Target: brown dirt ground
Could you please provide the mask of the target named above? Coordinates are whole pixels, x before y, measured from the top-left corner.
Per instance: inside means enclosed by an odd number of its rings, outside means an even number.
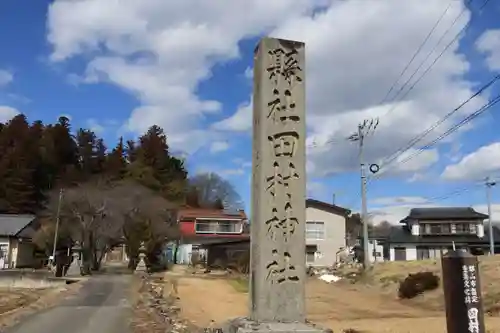
[[[7,327],[13,325],[26,316],[34,313],[40,310],[48,308],[57,304],[64,298],[72,296],[78,291],[81,286],[81,283],[75,283],[55,288],[37,289],[4,289],[0,288],[0,332]]]
[[[442,307],[442,292],[438,290],[412,301],[401,301],[397,299],[395,291],[398,279],[413,271],[432,270],[439,274],[440,266],[430,261],[419,265],[412,263],[389,263],[381,265],[374,270],[367,281],[354,284],[343,282],[328,284],[315,278],[310,278],[306,285],[307,305],[307,316],[310,321],[332,329],[335,333],[350,328],[373,333],[441,333],[446,331],[444,315]],[[248,294],[236,290],[233,283],[225,277],[212,278],[195,275],[176,273],[182,316],[200,327],[216,327],[230,318],[247,315]],[[493,258],[484,258],[481,263],[481,275],[483,283],[483,295],[488,308],[498,304],[500,286],[495,282],[500,275],[500,256]],[[487,331],[500,333],[500,317],[486,316]]]
[[[18,308],[26,306],[34,302],[42,295],[48,291],[41,289],[36,290],[26,289],[18,289],[4,290],[0,289],[0,314],[2,314]]]

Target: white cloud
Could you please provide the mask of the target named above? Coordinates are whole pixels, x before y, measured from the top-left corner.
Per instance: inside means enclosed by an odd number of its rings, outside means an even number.
[[[88,128],[96,134],[101,134],[103,133],[105,129],[104,126],[99,123],[96,119],[91,118],[86,121],[87,125]]]
[[[496,223],[500,222],[500,204],[498,203],[492,203],[491,206],[491,218],[494,223]],[[476,205],[472,206],[472,208],[479,212],[484,214],[488,214],[488,208],[486,204],[482,204],[480,205]]]
[[[201,3],[193,0],[177,1],[146,0],[137,2],[127,1],[87,0],[71,1],[57,0],[50,6],[48,20],[48,39],[55,49],[51,56],[53,61],[62,61],[74,56],[83,55],[90,59],[85,74],[85,82],[110,82],[136,95],[143,104],[131,112],[126,128],[135,132],[144,131],[150,124],[157,124],[165,128],[171,144],[193,151],[203,143],[226,139],[227,131],[249,131],[252,122],[250,98],[231,116],[206,128],[204,115],[221,111],[218,101],[202,100],[196,93],[199,83],[211,76],[211,68],[215,63],[240,57],[238,45],[243,39],[271,32],[272,36],[305,41],[307,52],[307,89],[308,131],[320,145],[333,137],[344,138],[352,134],[358,123],[365,118],[384,115],[393,104],[380,105],[380,101],[430,29],[448,4],[440,0],[418,1],[347,1],[279,0],[274,1],[254,0],[243,2],[225,1]],[[366,148],[366,161],[377,161],[391,153],[421,132],[472,94],[470,83],[463,78],[470,65],[462,54],[458,54],[458,40],[427,75],[397,107],[395,111],[382,118],[376,135],[370,138]],[[308,172],[314,169],[316,174],[344,171],[356,165],[356,149],[348,142],[309,150]],[[405,81],[463,8],[463,1],[455,1],[423,51],[400,82]],[[434,163],[438,157],[437,150],[430,150],[403,166],[399,171],[413,173]],[[470,18],[470,12],[466,11],[439,46],[431,60],[436,56]],[[480,103],[476,100],[461,112],[462,116]],[[312,15],[312,10],[319,5],[325,6],[323,10]],[[438,135],[433,132],[429,141]]]
[[[12,107],[4,105],[0,105],[0,123],[4,123],[10,120],[16,115],[20,113],[18,110]],[[0,88],[12,82],[13,78],[13,74],[9,71],[0,69]]]
[[[230,147],[228,142],[226,141],[216,141],[212,143],[210,147],[210,152],[212,153],[216,153],[221,152],[226,150]]]
[[[378,205],[387,206],[391,205],[414,204],[424,204],[429,202],[430,201],[426,198],[417,196],[401,196],[397,197],[382,197],[371,200],[370,203],[373,205]]]
[[[254,79],[253,78],[253,68],[251,67],[247,67],[244,73],[245,77],[250,80]]]
[[[272,36],[304,41],[306,45],[308,137],[309,145],[314,138],[319,147],[308,151],[310,167],[316,174],[340,172],[357,167],[357,150],[353,144],[344,140],[356,130],[359,122],[367,118],[381,117],[377,132],[366,140],[366,160],[371,163],[389,155],[426,129],[451,110],[472,95],[471,84],[464,77],[469,68],[469,64],[463,55],[458,53],[458,41],[453,44],[422,80],[401,102],[380,104],[381,100],[435,22],[448,4],[439,0],[423,2],[418,1],[349,1],[337,2],[318,15],[288,21],[273,32]],[[455,1],[435,32],[399,83],[405,82],[462,10],[463,2]],[[437,149],[430,149],[401,166],[395,166],[393,171],[413,173],[430,166],[438,160],[439,156]],[[419,76],[452,39],[470,18],[470,13],[466,10],[415,78]],[[251,109],[239,108],[233,117],[226,119],[227,128],[234,127],[241,130],[250,128]],[[478,98],[457,113],[457,117],[462,117],[478,107],[485,99]],[[454,117],[431,133],[421,145],[432,140],[449,127]],[[337,144],[324,144],[334,138]],[[389,109],[395,110],[387,115]]]
[[[500,70],[500,28],[495,30],[489,30],[483,33],[477,41],[476,46],[478,50],[486,55],[486,62],[490,70],[495,71]]]
[[[393,172],[414,172],[420,170],[425,169],[436,163],[439,159],[439,153],[437,149],[428,149],[420,151],[414,148],[410,148],[399,156],[395,161],[387,166],[387,169]],[[417,155],[418,153],[418,158],[410,158]],[[384,172],[384,168],[380,172],[382,175]]]
[[[225,131],[246,132],[252,130],[252,117],[253,105],[252,101],[241,104],[238,108],[236,112],[230,117],[218,122],[213,124],[212,128],[216,130]]]
[[[389,222],[393,224],[398,224],[402,219],[408,215],[410,209],[420,207],[432,207],[439,206],[424,197],[416,196],[397,196],[395,197],[381,197],[370,200],[369,203],[371,206],[369,209],[369,218],[372,223],[377,224],[383,221]]]
[[[85,76],[84,82],[88,83],[105,81],[115,84],[136,95],[143,104],[133,111],[125,127],[134,132],[141,132],[153,123],[162,126],[169,135],[170,142],[190,151],[215,138],[213,133],[205,129],[202,120],[204,114],[218,112],[221,108],[217,101],[203,100],[195,94],[198,84],[211,76],[211,67],[218,62],[240,57],[238,44],[242,39],[261,34],[291,19],[310,12],[318,3],[325,4],[325,1],[298,0],[279,0],[271,2],[260,0],[255,0],[242,3],[233,1],[201,2],[192,0],[178,1],[149,0],[133,1],[84,0],[73,1],[56,0],[49,6],[48,21],[48,39],[54,48],[50,58],[54,61],[63,61],[74,56],[85,54],[90,57]],[[189,132],[195,130],[195,136],[203,136],[203,140],[195,140]]]
[[[231,162],[243,168],[250,168],[252,166],[252,162],[250,161],[246,161],[245,159],[241,158],[234,158]]]
[[[321,200],[321,198],[325,196],[328,192],[328,188],[326,187],[324,183],[317,181],[308,181],[307,184],[307,196],[314,199]]]
[[[0,123],[4,123],[10,120],[16,115],[20,113],[17,109],[7,106],[0,106]]]
[[[469,180],[473,179],[477,180],[490,175],[494,172],[498,173],[500,170],[500,142],[497,142],[481,147],[477,150],[463,157],[458,163],[447,166],[441,176],[443,179],[452,180]]]
[[[245,174],[245,170],[242,168],[237,168],[235,169],[223,169],[217,172],[221,175],[224,176],[238,176],[243,175]]]
[[[0,87],[4,86],[12,82],[13,80],[13,74],[10,72],[9,71],[0,69]]]

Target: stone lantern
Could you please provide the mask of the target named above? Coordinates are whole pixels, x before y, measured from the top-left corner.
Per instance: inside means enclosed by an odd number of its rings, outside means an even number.
[[[77,240],[72,248],[72,255],[73,259],[66,273],[67,276],[80,276],[81,274],[80,255],[82,251],[82,249],[78,241]]]
[[[134,272],[139,273],[147,272],[147,267],[145,262],[146,252],[146,248],[144,242],[141,242],[141,244],[139,250],[139,261]]]

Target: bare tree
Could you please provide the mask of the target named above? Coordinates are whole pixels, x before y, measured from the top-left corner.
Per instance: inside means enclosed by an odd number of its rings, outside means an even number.
[[[132,181],[121,182],[119,187],[122,193],[120,202],[122,206],[123,222],[122,230],[127,248],[127,253],[130,259],[129,267],[134,268],[137,262],[139,246],[143,240],[145,243],[149,266],[157,264],[158,258],[166,242],[173,240],[178,239],[179,235],[177,220],[177,208],[176,204],[170,202],[155,192]]]
[[[195,202],[195,206],[197,205],[203,208],[210,208],[243,209],[243,204],[242,199],[232,184],[215,173],[205,173],[203,174],[199,174],[190,179],[188,185],[188,198]],[[196,196],[193,195],[194,192]]]
[[[134,268],[141,240],[146,242],[148,257],[152,262],[168,239],[174,239],[178,236],[175,207],[157,193],[132,180],[117,182],[110,182],[99,180],[93,180],[65,190],[61,207],[61,215],[60,232],[69,235],[70,243],[79,241],[82,247],[84,272],[99,269],[104,254],[117,245],[124,242]],[[37,236],[37,243],[47,247],[47,243],[51,242],[48,236],[51,232],[53,238],[53,222],[41,230]],[[52,220],[55,221],[57,201],[56,194],[52,193],[47,211]]]

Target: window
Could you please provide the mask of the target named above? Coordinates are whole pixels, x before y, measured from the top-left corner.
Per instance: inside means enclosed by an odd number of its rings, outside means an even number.
[[[427,247],[423,247],[417,246],[417,259],[420,260],[429,259],[430,257],[429,248]]]
[[[306,245],[306,250],[305,248],[306,254],[306,263],[309,264],[314,263],[316,258],[317,248],[317,246],[315,245]]]
[[[423,232],[423,234],[429,235],[433,235],[450,234],[452,227],[449,223],[425,223],[427,224],[422,224]]]
[[[469,233],[472,234],[476,234],[477,232],[477,228],[476,224],[471,223],[470,225],[469,223]]]
[[[195,229],[196,233],[211,233],[218,234],[216,233],[227,234],[233,234],[242,232],[242,224],[240,221],[236,220],[219,221],[215,220],[196,220],[195,225]]]
[[[239,223],[231,222],[219,222],[218,226],[219,228],[219,230],[218,231],[222,233],[234,233],[239,231]]]
[[[456,224],[454,223],[452,223],[451,226],[451,233],[453,234],[457,232]]]
[[[464,224],[458,223],[454,225],[456,225],[456,233],[463,233],[465,232],[465,228]]]
[[[442,228],[441,229],[441,224],[432,224],[430,228],[431,230],[431,234],[441,234]]]
[[[324,222],[323,222],[310,221],[306,222],[306,239],[313,240],[322,240],[325,238],[324,231]]]
[[[208,221],[198,222],[198,220],[195,224],[195,228],[196,232],[203,233],[215,233],[217,228],[217,223],[212,222]]]
[[[314,263],[315,259],[315,252],[307,251],[306,254],[306,263]]]
[[[406,259],[406,248],[404,247],[395,247],[394,250],[394,260],[397,261],[405,261]]]

